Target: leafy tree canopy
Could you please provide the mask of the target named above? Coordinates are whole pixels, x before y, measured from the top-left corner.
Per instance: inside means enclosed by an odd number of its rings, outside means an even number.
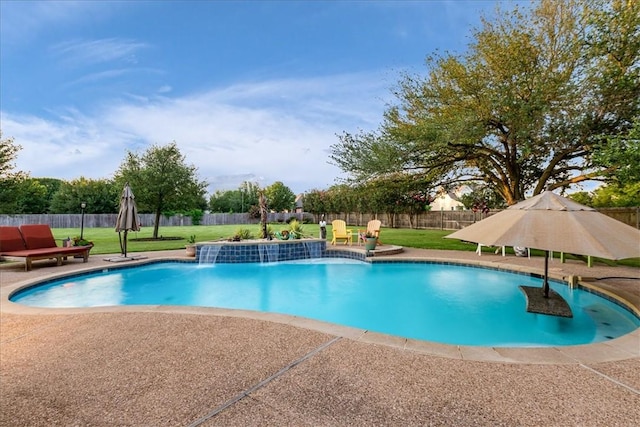
[[[604,169],[609,180],[619,186],[631,185],[640,182],[640,120],[636,120],[632,129],[626,134],[613,136],[608,138],[605,144],[598,145],[594,154],[594,163]]]
[[[123,188],[128,181],[136,198],[137,207],[141,213],[148,212],[155,213],[153,237],[157,239],[160,219],[162,213],[171,211],[186,212],[192,209],[203,209],[207,206],[205,197],[207,183],[199,179],[197,175],[197,167],[187,164],[175,141],[164,146],[153,145],[143,153],[128,152],[116,175],[116,182],[119,188]]]
[[[640,2],[615,0],[541,0],[530,10],[522,11],[516,6],[510,11],[499,11],[495,23],[485,19],[465,54],[435,54],[427,58],[428,73],[425,77],[406,75],[399,83],[395,93],[398,103],[387,110],[378,131],[339,135],[339,142],[332,147],[331,160],[358,182],[400,171],[437,178],[441,184],[468,181],[484,182],[511,204],[525,198],[525,194],[539,194],[543,189],[565,188],[579,182],[606,178],[606,171],[626,162],[626,157],[607,156],[607,148],[629,132],[640,111]],[[609,168],[591,159],[598,146]]]
[[[470,191],[460,196],[460,201],[464,204],[465,208],[469,209],[482,210],[481,207],[488,209],[504,209],[506,206],[503,198],[490,187],[484,184],[470,183],[469,186]]]
[[[9,214],[16,213],[18,209],[18,198],[17,189],[20,183],[27,177],[26,173],[15,170],[15,161],[18,152],[22,147],[15,143],[13,138],[2,139],[2,133],[0,130],[0,213],[5,213]]]
[[[19,171],[15,171],[15,162],[18,152],[22,147],[16,143],[12,137],[3,139],[1,130],[0,132],[0,179],[3,183],[9,180],[14,180],[26,177],[26,173]]]
[[[271,185],[265,188],[264,192],[267,200],[267,204],[269,209],[276,212],[288,211],[292,211],[294,208],[296,196],[291,189],[278,180]]]
[[[246,181],[241,184],[237,190],[217,191],[210,197],[209,207],[212,212],[231,213],[241,213],[248,212],[253,207],[257,207],[259,203],[259,193],[260,189],[257,183]]]
[[[54,178],[34,178],[40,185],[44,186],[45,190],[44,200],[40,201],[41,205],[45,210],[42,210],[42,212],[30,212],[33,213],[52,213],[51,208],[52,199],[62,185],[64,181],[60,179]]]
[[[52,213],[63,214],[76,214],[82,212],[81,204],[86,202],[85,213],[93,214],[118,213],[119,196],[120,192],[112,180],[97,180],[81,177],[71,181],[63,181],[60,185],[58,191],[52,195],[50,210]]]
[[[230,190],[224,191],[218,190],[210,197],[209,206],[210,212],[225,213],[229,213],[240,212],[240,203],[241,193],[237,190]]]
[[[314,189],[305,193],[303,199],[304,211],[312,213],[318,217],[322,214],[328,213],[328,202],[329,196],[327,190]]]
[[[18,214],[41,214],[48,213],[50,205],[50,195],[47,187],[41,184],[39,180],[31,178],[26,178],[16,183],[14,190],[15,203],[13,213]]]
[[[38,214],[57,213],[51,211],[51,205],[54,194],[58,191],[63,182],[62,180],[53,178],[35,178],[28,177],[15,181],[11,187],[12,191],[11,198],[13,202],[11,205],[10,212],[4,212],[2,213],[25,214]]]
[[[640,181],[622,185],[616,182],[601,186],[591,192],[579,192],[569,195],[570,198],[579,203],[596,208],[605,207],[635,207],[640,206]]]
[[[421,176],[413,174],[399,173],[394,173],[367,182],[358,188],[360,194],[358,210],[362,212],[367,212],[406,213],[412,215],[425,211],[433,200],[435,190],[430,182],[426,180]]]

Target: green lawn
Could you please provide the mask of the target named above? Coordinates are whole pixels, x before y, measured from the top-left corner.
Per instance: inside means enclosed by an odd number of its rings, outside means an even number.
[[[136,241],[137,238],[152,238],[152,227],[143,227],[140,232],[129,232],[128,251],[132,252],[177,249],[184,248],[187,238],[192,235],[196,235],[196,241],[205,241],[231,238],[239,228],[249,229],[255,237],[261,232],[259,224],[246,225],[187,226],[177,227],[160,227],[158,236],[167,237],[177,237],[182,240]],[[399,229],[384,228],[381,234],[382,243],[411,247],[422,248],[458,250],[476,250],[476,245],[461,242],[454,239],[443,239],[452,231]],[[118,233],[112,228],[85,228],[83,234],[84,238],[93,242],[95,246],[92,250],[92,254],[116,253],[120,251],[119,246]],[[56,239],[63,239],[80,235],[78,229],[69,229],[60,228],[52,230]],[[304,224],[303,229],[305,234],[317,237],[319,236],[319,226],[315,224]],[[286,228],[287,224],[269,224],[275,232]],[[327,235],[330,240],[331,234],[331,225],[327,225]],[[356,227],[350,227],[355,233]]]
[[[243,228],[249,229],[254,236],[258,236],[260,231],[260,224],[247,225],[186,226],[180,227],[160,227],[158,236],[169,237],[177,237],[181,240],[135,241],[136,238],[151,238],[153,230],[151,227],[143,227],[141,232],[129,232],[128,252],[136,252],[178,249],[184,248],[188,237],[192,235],[196,235],[196,241],[202,241],[226,239],[234,235],[238,229]],[[443,237],[453,232],[452,230],[422,230],[383,228],[380,237],[382,243],[408,247],[430,249],[475,251],[478,245],[464,242],[454,239],[447,239]],[[92,250],[91,254],[108,254],[120,252],[118,233],[112,228],[84,228],[83,237],[93,242],[95,246]],[[52,230],[56,239],[63,239],[79,235],[79,229],[65,229],[60,228]],[[319,226],[315,224],[304,224],[303,229],[305,234],[319,237]],[[640,259],[632,259],[618,262],[619,264],[640,267]],[[286,228],[287,224],[269,224],[275,232]],[[544,252],[533,250],[531,256],[542,256]],[[327,237],[331,238],[331,225],[327,225]],[[616,265],[614,261],[596,260],[611,265]],[[491,253],[495,249],[484,247],[483,252]],[[507,248],[507,252],[513,254],[512,248]],[[355,231],[358,227],[348,227]],[[571,259],[571,254],[566,256]]]

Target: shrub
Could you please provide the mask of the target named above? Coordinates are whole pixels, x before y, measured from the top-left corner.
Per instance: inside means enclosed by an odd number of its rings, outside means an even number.
[[[235,234],[232,236],[231,240],[234,241],[239,241],[244,240],[253,239],[254,237],[249,229],[245,229],[241,228],[237,230],[236,230]]]
[[[90,244],[91,243],[89,240],[76,236],[72,239],[73,243],[73,246],[85,246]]]
[[[192,225],[199,225],[201,224],[204,213],[202,210],[198,209],[194,209],[192,210],[187,212],[186,215],[190,217],[192,222]]]
[[[303,228],[301,224],[298,220],[294,218],[289,223],[289,229],[290,233],[293,233],[295,238],[298,239],[302,237],[303,235]]]

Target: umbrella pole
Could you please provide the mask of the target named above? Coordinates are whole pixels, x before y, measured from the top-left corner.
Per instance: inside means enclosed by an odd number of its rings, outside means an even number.
[[[122,244],[122,238],[120,230],[118,233],[119,239],[119,243],[121,250],[121,254],[122,254],[124,250]]]
[[[548,275],[549,255],[549,251],[545,249],[544,273],[543,288],[543,293],[545,298],[549,298],[549,292]]]
[[[124,254],[125,259],[127,255],[127,236],[128,230],[125,230],[124,233],[124,240],[123,242]]]

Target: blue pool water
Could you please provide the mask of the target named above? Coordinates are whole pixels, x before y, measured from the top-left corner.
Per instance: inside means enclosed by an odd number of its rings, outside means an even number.
[[[492,269],[425,263],[366,263],[358,261],[320,259],[301,262],[222,264],[203,265],[169,262],[71,277],[20,291],[10,298],[16,303],[41,307],[84,307],[130,305],[183,305],[242,309],[295,315],[403,337],[452,344],[494,346],[550,346],[583,344],[604,341],[629,333],[640,326],[640,320],[618,305],[590,293],[552,282],[550,287],[566,299],[573,311],[574,318],[562,318],[526,312],[526,299],[519,285],[541,286],[541,279]]]

